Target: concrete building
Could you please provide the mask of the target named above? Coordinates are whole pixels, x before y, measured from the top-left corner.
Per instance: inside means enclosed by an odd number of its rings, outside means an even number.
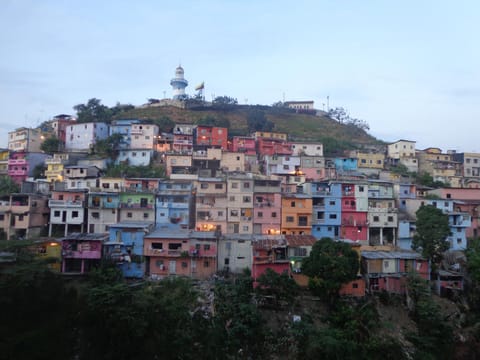
[[[78,232],[83,233],[86,229],[86,211],[87,189],[79,189],[77,190],[53,190],[51,194],[51,198],[48,203],[50,210],[49,237],[56,232],[63,231],[65,237],[70,232]]]
[[[109,226],[117,224],[119,220],[119,192],[89,192],[88,201],[88,207],[87,228],[89,233],[107,233],[109,230]]]
[[[8,133],[8,150],[16,152],[41,152],[41,145],[45,138],[44,133],[39,129],[34,129],[22,127]]]
[[[84,123],[74,124],[67,126],[66,131],[66,139],[65,146],[66,150],[73,151],[90,151],[98,140],[106,139],[109,135],[109,127],[106,123],[98,122],[93,122],[91,123]]]
[[[302,155],[311,156],[318,156],[323,157],[324,153],[323,152],[323,144],[321,143],[299,142],[291,142],[292,151],[293,151],[292,155],[296,155],[298,156]]]
[[[227,185],[225,179],[221,178],[199,178],[194,184],[196,191],[196,225],[195,227],[197,231],[210,231],[223,233],[227,233],[227,208],[228,204],[227,193]]]
[[[253,193],[254,189],[253,184],[253,177],[249,174],[237,173],[232,173],[227,176],[226,182],[228,199],[227,206],[227,223],[226,234],[253,234]]]

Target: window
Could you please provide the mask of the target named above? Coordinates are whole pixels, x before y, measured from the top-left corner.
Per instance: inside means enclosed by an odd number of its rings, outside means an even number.
[[[263,218],[263,212],[258,212],[257,215],[257,217],[262,218]]]
[[[335,206],[335,201],[329,201],[329,205],[331,206]]]
[[[223,189],[223,184],[215,184],[215,189]]]
[[[295,201],[292,201],[291,203],[291,207],[295,207],[296,206]]]
[[[238,217],[238,210],[231,210],[230,212],[230,216],[234,217]]]
[[[245,232],[249,231],[249,226],[248,225],[244,225],[242,229],[244,230],[242,231],[247,231]]]
[[[308,226],[308,217],[306,216],[299,216],[298,221],[298,226]]]
[[[4,219],[4,214],[0,214],[0,221],[3,221]]]
[[[232,189],[237,189],[238,187],[238,183],[237,182],[233,182],[231,185]]]
[[[359,192],[364,192],[364,186],[359,186]]]
[[[394,221],[393,216],[388,216],[387,219],[388,222],[393,222]]]
[[[246,203],[251,202],[251,197],[249,196],[243,196],[243,202]]]
[[[271,215],[272,218],[276,218],[277,217],[277,213],[276,212],[272,212]]]
[[[289,170],[289,165],[283,165],[283,169],[285,170]]]
[[[60,211],[59,210],[55,210],[54,213],[54,217],[60,217]]]
[[[77,211],[73,211],[72,214],[72,218],[77,218],[79,216],[79,212]]]
[[[229,265],[229,258],[225,258],[224,261],[224,265]]]
[[[379,222],[379,216],[374,216],[373,218],[373,222]]]
[[[329,214],[329,219],[337,219],[337,214]]]
[[[357,289],[358,287],[358,283],[353,283],[352,286],[353,289]]]
[[[92,217],[92,218],[97,219],[99,219],[99,212],[93,212],[91,213]]]
[[[151,244],[151,248],[157,250],[159,250],[163,249],[163,243],[157,243],[155,242]]]
[[[462,243],[462,239],[461,238],[457,238],[457,244],[461,244]]]
[[[208,268],[210,264],[209,265],[209,261],[204,261],[204,265],[203,263],[204,267],[204,268]]]
[[[240,161],[240,156],[237,156],[236,159],[238,161]]]
[[[234,202],[235,200],[235,196],[230,196],[229,199],[229,201]]]
[[[206,251],[210,250],[210,245],[209,244],[205,244],[203,247],[205,251]]]
[[[208,189],[208,183],[201,183],[201,189]]]
[[[294,221],[294,217],[292,216],[286,216],[286,222],[288,222],[293,223]]]
[[[182,261],[181,266],[183,268],[187,268],[188,267],[187,262]]]
[[[218,211],[217,214],[218,217],[223,217],[224,216],[224,212],[222,211]]]
[[[144,219],[148,219],[149,218],[149,214],[148,213],[144,213],[143,216]]]
[[[18,218],[19,221],[23,221],[24,219],[24,215],[19,215]]]
[[[132,218],[132,212],[128,212],[127,214],[127,218]]]
[[[246,182],[245,184],[244,182],[244,188],[250,188],[250,183]]]
[[[364,164],[366,163],[366,159],[361,159],[361,163]]]

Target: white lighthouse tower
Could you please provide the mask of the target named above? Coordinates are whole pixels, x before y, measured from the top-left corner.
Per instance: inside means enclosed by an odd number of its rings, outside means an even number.
[[[170,82],[171,87],[172,85],[173,91],[173,99],[178,100],[180,100],[186,97],[185,90],[185,89],[188,85],[188,81],[184,78],[184,69],[179,65],[176,69],[175,74],[175,78],[173,78]]]

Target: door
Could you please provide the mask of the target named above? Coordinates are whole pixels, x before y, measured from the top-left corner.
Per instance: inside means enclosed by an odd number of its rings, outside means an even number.
[[[176,262],[175,260],[171,260],[170,262],[169,260],[169,274],[174,275],[176,274]]]

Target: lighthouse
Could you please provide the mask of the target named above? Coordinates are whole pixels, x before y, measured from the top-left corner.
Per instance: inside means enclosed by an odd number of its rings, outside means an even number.
[[[173,99],[178,100],[182,99],[186,97],[185,90],[185,89],[188,85],[188,81],[184,78],[184,69],[179,65],[176,69],[175,74],[175,78],[173,78],[170,82],[171,87],[172,85],[173,91]]]

